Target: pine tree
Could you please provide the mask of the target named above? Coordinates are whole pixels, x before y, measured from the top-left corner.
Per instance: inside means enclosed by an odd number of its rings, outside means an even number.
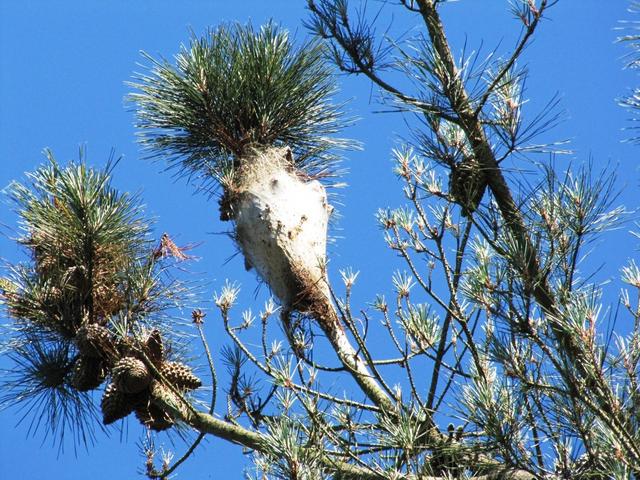
[[[211,376],[212,397],[206,410],[199,395],[204,382],[189,365],[189,350],[165,315],[189,290],[168,273],[190,257],[166,233],[156,242],[137,198],[117,192],[110,184],[115,161],[102,170],[88,167],[84,158],[63,167],[47,152],[49,162],[9,189],[23,224],[20,240],[31,260],[11,267],[2,280],[0,295],[14,326],[6,350],[16,366],[4,380],[0,404],[24,402],[54,435],[70,429],[81,440],[97,425],[135,418],[148,433],[192,429],[198,436],[179,460],[156,469],[152,442],[145,451],[148,478],[169,478],[208,434],[252,450],[258,478],[299,479],[579,479],[638,478],[640,472],[639,362],[640,358],[640,269],[633,262],[621,270],[626,289],[620,302],[635,325],[630,333],[607,341],[598,283],[579,280],[579,260],[588,241],[622,221],[625,209],[614,206],[613,177],[592,175],[589,165],[559,173],[552,163],[540,167],[533,187],[504,165],[533,151],[532,138],[556,121],[551,107],[529,122],[523,115],[525,70],[520,58],[556,1],[513,0],[512,13],[523,31],[509,56],[499,59],[455,58],[440,15],[444,0],[402,0],[388,7],[422,19],[425,28],[407,40],[376,36],[376,16],[343,0],[308,0],[308,27],[316,39],[299,46],[278,26],[225,25],[191,38],[171,62],[146,56],[149,68],[130,83],[140,142],[149,158],[161,159],[180,174],[196,179],[217,196],[220,220],[231,223],[231,238],[246,263],[274,294],[257,318],[248,310],[235,320],[238,286],[228,282],[214,298],[231,344],[221,352],[230,381],[226,389],[219,386],[215,359],[204,336],[205,312],[193,309],[191,321],[203,345]],[[331,99],[337,88],[329,61],[343,72],[368,78],[398,112],[419,117],[422,126],[407,145],[394,151],[395,170],[402,184],[408,206],[377,213],[388,247],[403,259],[409,272],[393,276],[394,301],[378,296],[371,311],[356,312],[350,297],[359,275],[350,270],[340,272],[345,288],[330,284],[326,248],[328,227],[333,210],[328,192],[337,184],[339,151],[358,147],[356,142],[335,137],[349,121]],[[396,358],[379,359],[369,347],[370,335],[384,335],[397,350]],[[413,88],[393,84],[398,72],[416,81]],[[100,415],[87,392],[101,388]],[[339,363],[321,354],[324,338]],[[351,386],[336,392],[336,380],[352,379]],[[636,110],[639,104],[635,94],[622,103]],[[224,418],[217,398],[226,392]],[[637,35],[625,37],[638,51]],[[554,144],[534,148],[554,153]],[[282,335],[272,338],[274,322]]]

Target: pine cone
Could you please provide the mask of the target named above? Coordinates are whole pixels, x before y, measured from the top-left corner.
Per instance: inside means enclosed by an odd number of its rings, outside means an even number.
[[[144,363],[139,359],[132,357],[122,357],[115,365],[112,371],[113,382],[121,392],[128,394],[135,394],[141,392],[146,389],[151,381],[151,375]]]
[[[174,425],[174,421],[169,414],[156,405],[149,403],[150,404],[137,408],[135,411],[136,418],[140,421],[141,424],[155,431],[162,431],[170,428]]]
[[[89,391],[97,388],[104,380],[106,375],[106,371],[104,367],[103,362],[99,359],[81,356],[74,362],[70,383],[72,387],[81,392]]]
[[[150,333],[146,340],[146,345],[147,353],[149,357],[154,364],[159,364],[162,360],[164,356],[164,348],[161,334],[159,330],[155,329],[150,332]]]
[[[152,382],[149,388],[149,399],[160,405],[166,406],[171,411],[171,415],[177,415],[182,418],[184,418],[189,415],[189,411],[186,407],[184,403],[168,386],[164,385],[159,381],[152,381]],[[174,409],[177,413],[174,413]]]
[[[107,358],[110,352],[114,351],[114,345],[111,333],[106,327],[96,324],[86,324],[76,331],[75,342],[79,350],[83,356],[97,358]]]
[[[453,167],[452,168],[449,180],[450,195],[454,198],[452,199],[462,207],[462,212],[464,216],[468,216],[477,209],[484,194],[486,187],[486,177],[479,164],[474,158],[467,158]]]
[[[192,372],[191,368],[186,365],[179,362],[164,362],[160,367],[159,371],[166,379],[178,389],[187,390],[193,390],[201,386],[202,384],[201,380]]]
[[[101,408],[103,415],[103,424],[108,425],[127,416],[136,408],[137,404],[136,399],[119,391],[115,384],[111,383],[105,389],[101,402]]]

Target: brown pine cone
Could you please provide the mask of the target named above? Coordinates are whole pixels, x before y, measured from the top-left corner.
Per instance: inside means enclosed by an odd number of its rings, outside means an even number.
[[[480,164],[473,158],[467,158],[452,167],[449,182],[450,195],[453,197],[454,201],[462,207],[462,212],[464,216],[468,216],[477,209],[484,194],[487,185],[485,173],[481,169]]]
[[[149,334],[145,342],[146,350],[149,357],[154,364],[159,364],[162,360],[164,356],[164,348],[161,333],[158,329],[153,329]]]
[[[115,384],[112,383],[107,386],[104,392],[101,402],[101,408],[103,415],[103,424],[108,425],[127,416],[135,409],[136,403],[131,397],[119,391]]]
[[[140,407],[135,410],[136,417],[141,424],[155,431],[162,431],[171,428],[174,424],[174,422],[170,415],[159,407],[149,402],[148,404]]]
[[[104,380],[106,376],[106,372],[102,360],[96,358],[81,356],[74,362],[70,383],[72,387],[81,392],[89,391],[97,388]]]
[[[191,368],[186,365],[179,362],[170,362],[166,361],[161,365],[159,371],[172,385],[181,390],[193,390],[201,386],[202,384],[201,380],[192,372]]]
[[[87,324],[79,328],[75,337],[75,342],[78,349],[83,356],[89,357],[106,359],[114,349],[114,344],[111,332],[106,327],[96,324]]]
[[[113,382],[121,392],[128,394],[135,394],[141,392],[147,388],[152,378],[150,373],[144,363],[140,360],[134,357],[122,357],[115,365],[112,371]]]

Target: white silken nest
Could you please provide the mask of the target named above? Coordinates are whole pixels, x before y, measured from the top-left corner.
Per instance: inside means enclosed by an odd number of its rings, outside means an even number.
[[[255,156],[245,163],[239,172],[233,202],[236,230],[236,240],[241,249],[248,267],[253,267],[267,284],[285,308],[304,309],[303,301],[304,293],[310,289],[323,292],[328,298],[329,290],[325,277],[327,230],[332,207],[328,203],[325,187],[318,180],[308,180],[296,174],[289,149],[274,147],[255,152]]]

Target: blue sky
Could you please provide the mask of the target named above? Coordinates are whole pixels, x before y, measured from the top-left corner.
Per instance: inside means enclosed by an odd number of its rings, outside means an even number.
[[[170,58],[188,38],[188,27],[197,32],[226,21],[262,23],[271,17],[302,39],[306,34],[301,22],[306,16],[303,0],[240,1],[204,0],[85,1],[0,0],[0,189],[43,162],[42,149],[49,146],[61,161],[76,158],[79,145],[87,145],[89,163],[103,165],[112,149],[124,157],[115,171],[115,184],[123,190],[141,191],[149,215],[156,218],[158,235],[166,230],[180,243],[201,243],[195,252],[201,260],[190,267],[202,285],[202,307],[210,306],[211,294],[229,277],[243,285],[243,304],[258,310],[261,304],[255,297],[256,279],[243,271],[240,257],[225,261],[235,253],[230,241],[220,233],[227,227],[219,222],[216,203],[197,193],[183,180],[175,181],[159,165],[140,160],[130,113],[122,98],[129,90],[125,83],[139,69],[140,50]],[[620,202],[631,209],[638,207],[640,175],[639,148],[625,142],[628,114],[615,101],[639,81],[635,73],[623,70],[625,47],[614,43],[618,21],[629,17],[626,1],[562,0],[550,12],[524,57],[530,69],[525,114],[535,113],[558,92],[565,121],[541,140],[570,139],[576,164],[592,157],[596,172],[609,164],[619,171]],[[330,247],[332,273],[348,265],[361,272],[354,301],[363,305],[379,293],[391,292],[390,277],[400,263],[384,246],[382,235],[373,220],[377,208],[402,205],[401,187],[392,174],[391,149],[409,136],[406,123],[414,120],[394,114],[373,114],[380,109],[376,92],[365,79],[341,76],[339,100],[349,100],[348,111],[361,119],[344,134],[365,144],[363,151],[349,153],[346,162],[348,187],[341,192],[339,209],[342,216],[333,233],[335,241]],[[98,435],[97,445],[75,455],[68,444],[63,455],[40,437],[28,438],[28,422],[16,426],[21,412],[11,409],[0,412],[0,463],[7,478],[132,478],[144,463],[138,452],[139,429],[132,421],[126,434]],[[456,53],[467,40],[468,48],[508,52],[518,27],[509,14],[506,0],[461,0],[442,7],[444,21]],[[246,462],[239,448],[211,438],[180,471],[180,478],[240,478]],[[614,280],[620,266],[637,254],[636,242],[628,232],[630,225],[596,243],[593,267],[602,265],[598,281]],[[0,204],[0,257],[14,261],[23,257],[11,240],[17,219],[6,203]],[[206,327],[215,352],[225,343],[221,328],[212,313]],[[416,27],[418,19],[396,18],[395,30],[406,31]],[[611,300],[619,290],[619,283],[604,288]],[[559,159],[561,169],[568,159]]]

